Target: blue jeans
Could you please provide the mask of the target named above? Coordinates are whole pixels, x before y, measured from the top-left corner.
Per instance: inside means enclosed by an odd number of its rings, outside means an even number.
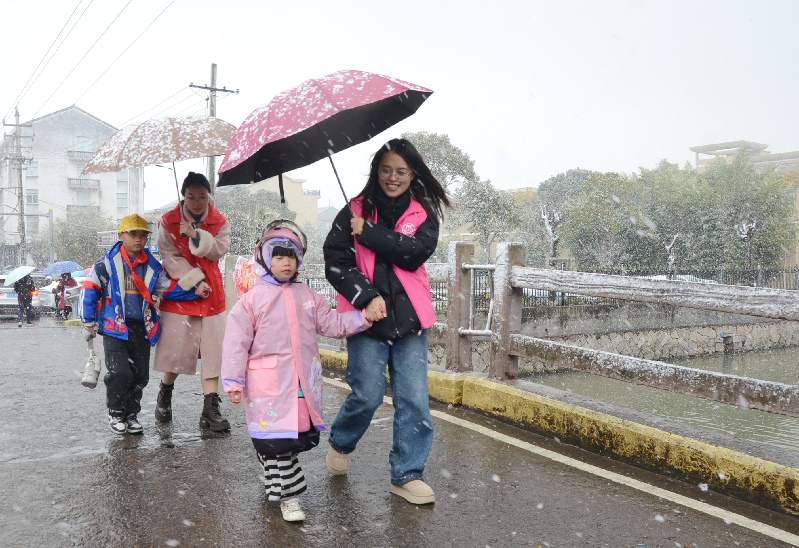
[[[32,303],[23,303],[18,301],[18,323],[23,323],[23,317],[27,317],[27,323],[31,324],[32,307]]]
[[[389,457],[392,484],[399,486],[416,479],[423,479],[423,473],[433,440],[433,426],[429,407],[427,374],[428,344],[427,329],[420,334],[412,333],[394,341],[373,338],[363,333],[347,338],[348,356],[346,379],[352,390],[346,399],[331,427],[329,440],[332,447],[340,453],[348,454],[355,450],[357,444],[369,426],[375,412],[382,403],[387,388],[386,365],[391,379],[393,402],[395,408],[393,424],[393,444]]]

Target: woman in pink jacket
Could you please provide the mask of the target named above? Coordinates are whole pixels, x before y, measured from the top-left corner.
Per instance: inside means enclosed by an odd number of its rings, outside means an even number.
[[[386,368],[389,372],[394,406],[393,442],[389,457],[391,483],[388,491],[414,504],[429,504],[435,501],[434,491],[424,480],[424,471],[433,440],[433,427],[428,398],[428,348],[427,329],[436,322],[425,263],[436,250],[443,207],[451,205],[446,193],[411,142],[405,139],[392,139],[374,154],[365,188],[337,216],[323,246],[327,279],[338,293],[338,312],[362,308],[375,323],[367,332],[347,338],[348,358],[346,380],[352,390],[331,425],[326,466],[333,475],[347,474],[351,454],[370,425],[375,412],[382,403],[387,389]]]
[[[263,469],[268,501],[280,501],[283,518],[288,521],[300,521],[306,519],[297,497],[308,488],[296,454],[314,447],[319,443],[319,432],[326,429],[322,416],[322,369],[317,343],[317,334],[340,339],[371,327],[365,312],[336,313],[322,296],[297,280],[297,271],[306,248],[306,237],[292,221],[278,220],[270,223],[255,248],[255,269],[258,275],[255,286],[241,298],[228,315],[222,353],[222,383],[232,403],[244,402],[248,429]]]

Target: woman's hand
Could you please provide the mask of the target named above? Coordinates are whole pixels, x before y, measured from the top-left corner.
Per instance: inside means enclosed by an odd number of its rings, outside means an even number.
[[[385,302],[382,297],[376,297],[365,307],[366,319],[372,322],[375,322],[384,319],[387,315]]]
[[[241,403],[242,399],[242,392],[240,391],[234,391],[232,392],[228,392],[228,394],[230,402],[236,404]]]
[[[351,235],[356,236],[362,234],[365,220],[361,217],[353,217],[351,220],[351,225],[352,231]]]
[[[184,219],[181,219],[180,226],[180,233],[186,235],[192,239],[196,237],[197,232],[192,223]]]
[[[211,288],[205,281],[201,281],[195,290],[195,294],[197,297],[205,299],[211,294]]]
[[[95,329],[93,325],[89,326],[84,326],[85,330],[86,330],[90,333],[93,338],[96,338],[97,334]]]

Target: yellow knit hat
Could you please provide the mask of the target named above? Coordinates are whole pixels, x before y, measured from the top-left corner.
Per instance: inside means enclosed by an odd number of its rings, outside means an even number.
[[[148,228],[148,224],[146,220],[137,214],[133,214],[127,216],[122,219],[119,228],[120,233],[135,231],[141,231],[151,233],[152,231]]]

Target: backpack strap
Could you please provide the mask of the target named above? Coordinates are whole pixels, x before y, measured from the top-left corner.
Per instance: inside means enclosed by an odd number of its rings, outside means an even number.
[[[101,320],[104,316],[104,309],[106,305],[106,297],[105,296],[110,279],[108,271],[105,265],[104,258],[101,258],[95,263],[94,268],[101,284],[101,294],[97,318]]]

